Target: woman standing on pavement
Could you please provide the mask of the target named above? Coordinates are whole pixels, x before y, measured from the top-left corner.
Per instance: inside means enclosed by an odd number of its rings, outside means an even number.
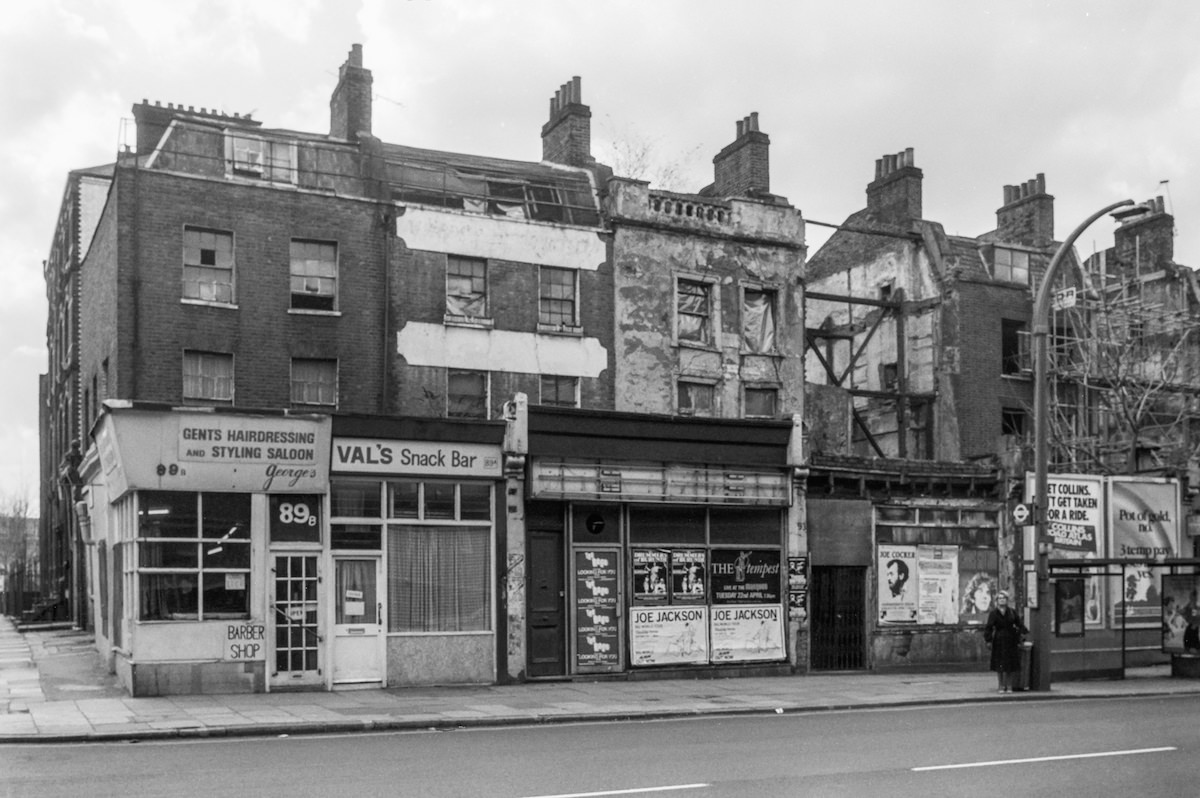
[[[998,676],[998,692],[1006,693],[1011,691],[1014,674],[1020,669],[1020,651],[1021,637],[1029,632],[1018,615],[1009,605],[1009,595],[1002,591],[997,594],[994,607],[989,613],[984,631],[984,639],[991,647],[990,667]]]

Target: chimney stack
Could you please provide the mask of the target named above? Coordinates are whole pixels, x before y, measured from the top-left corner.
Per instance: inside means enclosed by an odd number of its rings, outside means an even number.
[[[575,75],[570,82],[563,84],[550,101],[549,119],[542,128],[543,160],[572,166],[583,167],[595,164],[590,149],[590,108],[582,103],[581,88],[581,78]]]
[[[1119,263],[1141,272],[1158,269],[1164,264],[1173,263],[1174,217],[1166,211],[1163,196],[1158,196],[1144,203],[1148,210],[1145,214],[1131,216],[1121,223],[1114,232],[1114,242],[1115,255]]]
[[[714,183],[710,193],[719,197],[746,196],[770,193],[769,166],[769,137],[759,130],[758,112],[752,112],[749,116],[737,121],[735,140],[714,157]]]
[[[997,217],[996,238],[1001,242],[1017,243],[1029,246],[1040,247],[1050,246],[1054,240],[1054,197],[1046,193],[1045,175],[1039,172],[1035,178],[1018,185],[1004,185],[1003,190],[1003,206],[996,211]]]
[[[914,149],[910,147],[899,153],[882,156],[875,164],[875,178],[867,187],[867,210],[883,221],[899,223],[922,218],[922,188],[923,172],[915,166]]]
[[[331,120],[330,136],[357,142],[359,134],[371,135],[372,113],[372,87],[373,79],[370,70],[363,68],[362,44],[354,44],[345,63],[340,67],[338,83],[330,99]]]

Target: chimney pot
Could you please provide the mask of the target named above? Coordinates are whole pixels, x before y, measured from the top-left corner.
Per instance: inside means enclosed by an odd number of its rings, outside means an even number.
[[[749,119],[750,119],[751,128],[754,132],[759,130],[758,112],[751,112]]]
[[[352,66],[361,68],[363,64],[362,44],[352,44],[352,45],[348,58],[348,63]]]
[[[572,91],[572,101],[576,103],[582,103],[581,80],[581,76],[573,76],[571,81]]]
[[[882,166],[882,159],[876,159],[875,164],[875,178],[876,180],[880,179],[883,175]]]
[[[745,123],[744,120],[739,120],[735,122],[736,131],[735,138],[741,138],[744,133],[744,127]]]
[[[1036,177],[1037,194],[1045,193],[1045,177],[1044,173],[1038,173]]]
[[[915,161],[914,148],[910,147],[905,149],[905,166],[915,166]]]

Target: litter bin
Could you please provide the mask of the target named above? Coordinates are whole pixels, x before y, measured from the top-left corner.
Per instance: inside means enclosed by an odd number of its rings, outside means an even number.
[[[1023,641],[1020,645],[1020,667],[1015,676],[1012,687],[1013,691],[1026,691],[1030,689],[1032,679],[1031,675],[1033,659],[1033,643],[1028,641]]]

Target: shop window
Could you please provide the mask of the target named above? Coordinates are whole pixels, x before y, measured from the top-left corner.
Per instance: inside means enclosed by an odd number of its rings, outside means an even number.
[[[781,516],[778,510],[743,507],[731,508],[720,508],[714,507],[709,510],[710,542],[715,545],[751,545],[771,546],[780,544]]]
[[[714,411],[715,397],[715,386],[711,384],[681,380],[678,384],[678,400],[680,415],[712,416]]]
[[[491,628],[490,585],[490,525],[474,526],[435,526],[393,525],[388,527],[388,632],[457,632],[486,631]]]
[[[491,628],[490,575],[492,520],[492,486],[487,483],[465,483],[407,480],[389,481],[390,518],[412,519],[412,523],[393,523],[388,526],[388,570],[389,632],[455,632],[486,631]]]
[[[742,346],[745,351],[756,353],[773,353],[776,349],[776,324],[775,320],[776,292],[768,290],[746,288],[743,292],[742,317]]]
[[[186,350],[183,354],[183,400],[192,400],[222,402],[232,402],[234,387],[234,363],[232,354]]]
[[[480,321],[488,318],[487,286],[487,262],[483,259],[449,256],[447,261],[446,284],[446,315],[450,320]]]
[[[291,307],[295,309],[332,311],[336,309],[337,281],[337,244],[330,242],[292,240],[290,244],[290,277]]]
[[[139,494],[138,544],[139,620],[198,620],[245,618],[249,616],[251,550],[250,543],[250,494],[146,491]]]
[[[447,374],[447,416],[453,418],[488,418],[488,373],[479,371],[466,371],[450,370]]]
[[[744,406],[745,416],[749,418],[772,418],[776,416],[778,411],[778,389],[774,388],[754,387],[745,387],[744,392]]]
[[[713,343],[712,304],[711,285],[705,282],[680,278],[676,285],[676,330],[677,340],[681,343],[688,343],[708,346]]]
[[[381,514],[380,483],[376,481],[335,480],[331,486],[331,513],[333,517],[362,518],[379,518]]]
[[[632,506],[629,510],[629,519],[630,541],[636,543],[703,545],[706,541],[706,515],[705,508],[652,506]]]
[[[540,404],[547,406],[570,407],[578,407],[579,380],[575,377],[569,377],[554,375],[540,375]]]
[[[331,548],[337,550],[378,550],[382,548],[382,527],[378,524],[356,524],[334,523],[331,527]]]
[[[539,270],[539,324],[552,326],[557,329],[574,330],[578,324],[577,311],[577,270],[543,266]]]
[[[233,237],[231,233],[185,227],[183,233],[183,256],[182,297],[186,299],[225,304],[232,304],[235,300],[234,282],[235,268]]]

